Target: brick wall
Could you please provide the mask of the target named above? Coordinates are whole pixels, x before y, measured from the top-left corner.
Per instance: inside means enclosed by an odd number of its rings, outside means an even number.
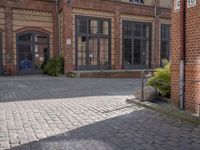
[[[185,65],[186,63],[185,70],[185,78],[186,82],[185,87],[185,106],[186,110],[192,111],[195,112],[199,112],[200,98],[199,89],[200,91],[200,82],[192,83],[192,82],[196,80],[200,80],[200,55],[199,51],[200,45],[200,25],[199,27],[200,19],[200,13],[199,15],[200,7],[200,1],[197,1],[197,6],[190,8],[189,7],[186,11],[186,42],[185,40],[186,46],[186,57]],[[178,85],[179,76],[180,48],[180,12],[174,12],[174,10],[173,9],[172,16],[172,30],[171,34],[172,40],[171,46],[172,52],[171,60],[172,58],[172,93],[171,98],[176,105],[178,105],[179,97],[179,83]]]
[[[8,74],[17,74],[16,70],[16,33],[19,31],[25,31],[25,28],[29,29],[42,30],[46,31],[50,33],[50,40],[51,56],[55,55],[58,48],[57,37],[57,30],[56,15],[55,2],[50,0],[51,1],[46,2],[42,0],[36,0],[38,1],[32,0],[1,0],[0,3],[0,28],[3,32],[3,41],[4,67],[4,71]]]
[[[71,71],[75,70],[75,38],[74,40],[75,32],[74,25],[75,21],[74,20],[74,16],[78,14],[81,15],[102,17],[106,18],[110,18],[112,22],[112,36],[111,34],[112,42],[112,54],[111,58],[112,64],[112,69],[122,69],[122,20],[126,20],[124,19],[135,21],[148,22],[152,23],[152,35],[151,39],[153,40],[151,44],[152,57],[152,61],[151,63],[153,67],[160,66],[160,57],[158,54],[160,49],[159,40],[159,35],[160,30],[154,31],[159,28],[159,20],[161,19],[170,21],[170,9],[162,8],[157,8],[160,13],[159,17],[157,17],[155,22],[154,14],[155,16],[154,6],[138,5],[132,5],[124,3],[107,1],[95,0],[86,0],[88,1],[75,0],[69,4],[65,1],[61,0],[60,4],[60,8],[64,13],[65,31],[65,35],[64,39],[70,38],[73,44],[70,46],[65,46],[65,55],[66,59],[65,66],[65,72]],[[153,38],[155,34],[157,38]],[[71,10],[72,14],[69,14]],[[157,25],[155,28],[155,24]],[[71,30],[73,31],[71,34]]]
[[[3,65],[5,65],[6,52],[5,49],[5,9],[2,7],[0,7],[0,32],[2,32],[2,37],[3,41],[2,46],[3,53],[2,51],[3,57],[2,56],[3,59]]]
[[[60,7],[59,11],[60,15],[59,19],[57,18],[55,1],[51,0],[14,0],[0,0],[0,28],[3,32],[4,39],[3,47],[4,45],[4,60],[5,70],[9,70],[9,74],[16,74],[16,33],[26,28],[33,29],[37,29],[46,31],[50,33],[50,40],[51,56],[56,55],[60,43],[60,54],[65,56],[65,72],[71,71],[75,70],[75,31],[74,27],[75,19],[74,21],[75,15],[85,15],[90,16],[110,18],[111,19],[112,35],[111,45],[112,49],[112,69],[122,69],[122,27],[121,22],[125,19],[135,21],[152,22],[152,40],[154,40],[152,44],[151,51],[153,52],[152,57],[152,66],[159,66],[159,55],[156,54],[159,52],[159,38],[154,38],[153,35],[159,36],[159,30],[154,33],[154,23],[158,25],[155,28],[159,28],[159,20],[162,19],[166,20],[170,20],[170,9],[164,8],[157,8],[160,13],[155,22],[154,15],[155,15],[154,6],[142,5],[136,5],[125,3],[118,2],[114,2],[110,0],[89,0],[85,1],[81,0],[75,0],[70,3],[65,0],[60,0]],[[66,45],[66,39],[71,39],[72,43],[71,45]],[[58,20],[60,23],[60,30],[58,30]],[[58,38],[62,39],[58,44]],[[60,37],[57,35],[60,31]]]
[[[13,17],[13,49],[14,59],[13,59],[15,66],[17,62],[16,61],[16,34],[21,32],[23,28],[26,32],[26,30],[43,30],[49,34],[50,46],[50,57],[53,57],[53,20],[52,13],[46,12],[29,10],[21,9],[13,9],[13,13],[12,11]]]

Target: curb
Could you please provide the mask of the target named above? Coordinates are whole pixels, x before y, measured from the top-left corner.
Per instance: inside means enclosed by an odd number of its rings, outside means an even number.
[[[200,118],[196,116],[195,116],[188,112],[182,111],[177,110],[177,111],[167,108],[163,106],[161,106],[157,104],[145,101],[146,102],[142,102],[137,99],[127,99],[128,104],[129,103],[133,103],[140,106],[156,111],[166,115],[174,117],[180,119],[180,120],[189,122],[193,124],[200,125]]]

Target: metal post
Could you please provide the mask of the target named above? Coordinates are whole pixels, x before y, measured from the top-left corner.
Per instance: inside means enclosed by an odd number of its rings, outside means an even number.
[[[145,72],[141,71],[141,96],[140,100],[143,101],[144,101],[144,73]]]
[[[185,69],[184,65],[184,61],[181,61],[180,66],[180,82],[179,80],[180,84],[179,82],[180,86],[180,109],[183,110],[184,110],[184,67]]]

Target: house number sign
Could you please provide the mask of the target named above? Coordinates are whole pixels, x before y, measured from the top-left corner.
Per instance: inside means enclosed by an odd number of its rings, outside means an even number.
[[[193,7],[197,5],[197,0],[187,0],[187,8],[189,8]],[[180,11],[180,0],[175,0],[174,3],[174,11],[176,12]]]

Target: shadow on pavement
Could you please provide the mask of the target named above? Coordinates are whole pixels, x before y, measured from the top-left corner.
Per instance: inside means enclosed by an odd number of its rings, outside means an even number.
[[[186,144],[182,141],[183,135],[179,132],[182,128],[187,130],[187,126],[177,127],[178,126],[185,123],[179,121],[167,118],[167,116],[164,116],[146,109],[142,109],[144,110],[135,111],[131,113],[106,120],[98,122],[67,132],[54,136],[43,139],[17,147],[11,148],[11,150],[27,150],[31,149],[36,150],[125,150],[144,149],[151,150],[160,149],[158,150],[167,149],[176,150],[178,149],[183,150],[188,150],[190,149],[195,150],[199,148]],[[190,132],[183,136],[186,136],[191,137]],[[192,141],[192,138],[190,138],[188,142]]]

